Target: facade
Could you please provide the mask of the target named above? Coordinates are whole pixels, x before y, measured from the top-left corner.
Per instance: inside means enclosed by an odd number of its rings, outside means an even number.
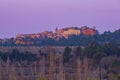
[[[80,30],[72,29],[68,29],[68,30],[63,32],[63,35],[80,35],[81,33],[81,31]]]
[[[81,33],[80,29],[76,29],[75,27],[68,27],[70,28],[57,29],[56,32],[57,34],[62,36],[66,38],[67,38],[71,35],[80,35]]]

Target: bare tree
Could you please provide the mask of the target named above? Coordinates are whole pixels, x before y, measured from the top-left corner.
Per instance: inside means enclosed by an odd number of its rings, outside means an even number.
[[[77,69],[76,76],[76,80],[81,80],[82,74],[81,76],[81,72],[82,64],[81,66],[81,61],[78,57],[77,62]]]
[[[83,62],[84,74],[84,80],[88,80],[89,69],[88,68],[88,59],[86,58],[84,58]]]
[[[58,80],[65,80],[65,78],[63,68],[63,56],[61,54],[59,61],[59,71],[60,79]]]
[[[36,61],[33,62],[34,66],[34,73],[37,74],[36,63]]]
[[[10,72],[12,79],[13,80],[18,80],[17,70],[16,72],[15,67],[15,65],[13,63],[11,66],[11,74]]]
[[[20,63],[18,63],[20,70],[20,80],[24,80],[24,69]]]
[[[9,76],[10,68],[10,60],[8,56],[6,63],[6,73],[8,76],[8,80],[9,78],[10,74]]]
[[[0,80],[3,80],[2,69],[2,61],[0,59]]]
[[[39,80],[43,80],[46,79],[45,74],[45,60],[43,56],[42,59],[40,62],[40,73],[38,73],[38,78]]]
[[[54,53],[50,53],[50,60],[49,73],[49,80],[55,80],[55,61],[54,63],[55,59],[55,54]]]

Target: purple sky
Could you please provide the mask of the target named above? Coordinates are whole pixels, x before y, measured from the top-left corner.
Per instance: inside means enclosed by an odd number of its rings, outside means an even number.
[[[0,0],[0,38],[13,37],[21,33],[35,33],[47,30],[55,31],[54,30],[57,26],[58,28],[74,26],[81,26],[86,25],[90,27],[96,26],[96,30],[97,28],[100,32],[109,31],[107,30],[113,31],[120,28],[120,0]]]

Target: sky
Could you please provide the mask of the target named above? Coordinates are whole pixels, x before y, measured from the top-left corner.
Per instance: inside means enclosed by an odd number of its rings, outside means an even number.
[[[109,30],[112,31],[116,31],[114,30],[120,29],[120,0],[0,0],[0,38],[7,38],[14,37],[18,34],[23,34],[38,33],[44,31],[54,31],[56,27],[60,28],[67,27],[76,26],[80,27],[85,25],[89,27],[94,27],[95,25],[96,29],[98,29],[100,33],[102,33]]]

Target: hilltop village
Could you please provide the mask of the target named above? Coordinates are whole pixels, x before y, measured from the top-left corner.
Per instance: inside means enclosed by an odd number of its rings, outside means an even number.
[[[56,28],[55,31],[56,32],[49,31],[45,31],[40,33],[32,34],[20,34],[15,37],[15,39],[14,39],[16,44],[33,44],[32,40],[34,39],[38,39],[51,38],[55,39],[66,38],[66,40],[69,36],[74,35],[81,35],[79,34],[87,35],[91,35],[92,36],[98,34],[98,31],[96,29],[87,27],[88,26],[84,26],[80,28],[76,27],[71,27],[60,29]],[[24,39],[29,39],[27,38],[31,39],[30,43],[29,41],[27,42],[21,41]]]
[[[56,28],[55,33],[51,31],[45,31],[40,33],[32,34],[20,34],[15,37],[19,39],[20,38],[30,37],[33,38],[42,38],[46,37],[53,38],[59,38],[63,37],[67,38],[71,35],[78,35],[82,34],[87,35],[93,35],[98,34],[98,31],[96,29],[87,27],[88,26],[84,26],[80,28],[76,27],[71,27],[60,29]]]
[[[63,43],[67,43],[63,41],[65,40],[63,39],[68,40],[72,35],[77,36],[83,35],[88,36],[93,36],[99,34],[98,30],[94,29],[96,28],[92,28],[85,26],[81,26],[83,27],[68,27],[60,29],[56,28],[54,32],[50,31],[44,31],[39,33],[29,34],[19,34],[15,37],[12,38],[0,39],[0,46],[6,46],[10,45],[8,46],[27,45],[35,45],[35,44],[39,46],[40,45],[53,45],[52,43],[58,44],[60,43],[61,46],[61,40],[63,45]],[[78,40],[82,39],[80,38],[78,39],[76,40]],[[60,42],[56,42],[57,41],[59,41],[60,39]]]

